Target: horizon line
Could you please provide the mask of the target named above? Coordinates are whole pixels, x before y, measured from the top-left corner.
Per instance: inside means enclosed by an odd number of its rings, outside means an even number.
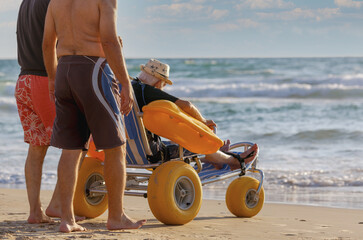
[[[125,59],[149,59],[153,58],[160,59],[239,59],[258,58],[274,59],[283,58],[363,58],[363,54],[362,56],[263,56],[265,57],[259,56],[254,56],[228,57],[224,56],[216,57],[167,57],[163,56],[155,57],[125,57]],[[17,58],[4,58],[0,57],[0,60],[17,60]]]

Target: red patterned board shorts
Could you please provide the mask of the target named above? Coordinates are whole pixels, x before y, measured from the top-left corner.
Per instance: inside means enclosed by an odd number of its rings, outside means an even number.
[[[18,78],[15,90],[15,96],[19,115],[24,132],[24,141],[33,145],[42,146],[50,145],[50,141],[52,132],[53,124],[55,117],[55,104],[50,100],[48,86],[48,78],[46,77],[31,75],[23,75]]]

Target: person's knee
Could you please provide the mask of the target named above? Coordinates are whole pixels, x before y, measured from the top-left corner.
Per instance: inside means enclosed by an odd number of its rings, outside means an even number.
[[[118,161],[122,163],[120,164],[124,164],[125,163],[126,149],[126,144],[113,148],[109,149],[104,149],[105,155],[105,164],[107,164],[108,162],[112,163],[110,162]]]
[[[80,159],[81,153],[82,155],[82,150],[80,149],[75,150],[71,150],[63,149],[62,152],[61,156],[60,161],[67,161],[65,162],[71,161],[75,161],[75,162]]]
[[[105,152],[106,156],[112,154],[117,153],[122,151],[122,146],[118,146],[118,147],[107,149],[102,150]]]
[[[30,144],[29,146],[28,155],[30,155],[30,157],[42,160],[43,159],[44,159],[46,153],[49,146],[47,145],[42,146],[34,145]]]

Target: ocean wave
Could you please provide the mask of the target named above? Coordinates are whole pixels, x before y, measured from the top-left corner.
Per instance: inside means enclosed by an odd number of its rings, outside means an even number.
[[[254,134],[255,139],[262,139],[265,141],[273,141],[290,143],[293,142],[306,143],[319,142],[320,144],[325,142],[330,143],[342,141],[342,140],[355,142],[359,141],[363,141],[363,131],[358,130],[350,131],[343,129],[319,129],[315,130],[308,130],[302,131],[292,134],[288,134],[285,132],[275,131],[267,132],[260,134]]]
[[[348,170],[344,172],[334,171],[326,171],[322,170],[318,171],[314,170],[310,171],[265,171],[266,179],[267,184],[270,185],[290,187],[363,187],[363,178],[362,174],[357,172],[353,170]]]
[[[12,173],[10,172],[0,172],[0,184],[8,185],[23,185],[26,183],[25,180],[25,175],[22,173],[17,173],[16,171]],[[42,184],[55,185],[57,177],[57,174],[54,172],[44,172],[42,175]],[[17,172],[23,172],[23,170],[19,171]]]
[[[184,60],[184,64],[187,65],[194,65],[205,66],[209,66],[220,65],[221,63],[220,61],[212,59],[196,60],[198,59],[186,59],[188,60]]]
[[[274,74],[275,72],[275,70],[271,69],[260,69],[256,70],[248,69],[229,69],[231,70],[227,70],[227,74],[228,73],[232,75],[250,75],[252,76],[257,75],[270,76]]]
[[[320,141],[325,140],[329,140],[329,141],[341,139],[349,139],[356,140],[363,139],[363,132],[361,131],[355,131],[347,132],[346,130],[334,129],[317,129],[319,130],[309,131],[303,131],[295,134],[291,136],[287,137],[287,140],[291,141],[312,140],[310,141],[316,140]]]
[[[0,97],[3,96],[14,96],[15,89],[16,83],[17,82],[9,81],[3,81],[5,82],[0,82]]]
[[[258,83],[254,84],[238,83],[220,84],[222,83],[211,83],[209,84],[193,84],[186,85],[176,84],[172,87],[168,87],[167,91],[177,96],[182,97],[200,98],[211,97],[223,97],[246,98],[256,97],[261,98],[301,98],[324,99],[334,99],[357,98],[363,98],[363,85],[324,84],[318,85],[304,84],[300,83],[282,84]]]
[[[11,97],[0,97],[0,110],[3,111],[8,111],[13,112],[17,111],[17,107],[15,97],[9,98]]]
[[[226,70],[226,72],[234,72],[234,74],[229,74],[217,72],[213,75],[209,69],[202,69],[202,76],[197,75],[201,73],[190,70],[177,71],[172,74],[177,77],[172,78],[174,83],[173,86],[167,86],[166,91],[178,97],[197,98],[272,98],[299,99],[363,99],[363,73],[328,74],[325,76],[298,76],[283,74],[282,75],[272,68],[250,69],[238,69],[231,68]],[[10,80],[1,79],[0,84],[0,97],[7,96],[13,96],[16,83],[16,79]],[[132,64],[130,68],[135,72],[139,71],[138,64]]]

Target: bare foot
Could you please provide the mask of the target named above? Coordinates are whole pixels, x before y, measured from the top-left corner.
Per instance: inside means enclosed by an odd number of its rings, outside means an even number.
[[[247,164],[256,159],[258,155],[259,151],[258,145],[257,144],[253,144],[255,145],[252,145],[249,149],[242,153],[240,155],[241,158],[244,159],[245,164]]]
[[[258,145],[256,144],[254,144],[248,149],[244,152],[242,152],[239,156],[243,159],[244,159],[245,164],[247,164],[253,161],[257,158],[259,151]],[[231,170],[234,170],[240,168],[240,164],[238,160],[239,159],[234,158],[234,159],[233,163],[229,164],[231,168]]]
[[[137,221],[130,218],[125,214],[124,213],[121,217],[121,221],[116,221],[108,219],[107,226],[108,229],[111,230],[115,230],[132,229],[138,229],[142,227],[146,222],[146,220],[141,220]]]
[[[59,230],[61,232],[67,233],[77,231],[86,231],[87,229],[81,226],[74,222],[70,222],[62,221],[60,225]]]
[[[43,211],[40,211],[40,213],[30,214],[27,220],[28,223],[30,224],[47,223],[52,223],[53,221],[50,217],[44,214]]]
[[[60,218],[61,215],[60,208],[56,206],[48,206],[48,207],[45,212],[48,217],[59,218]],[[82,221],[86,219],[86,217],[82,216],[75,216],[76,223],[77,222]]]
[[[225,142],[224,140],[224,145],[218,150],[225,152],[226,152],[230,150],[230,143],[231,143],[229,139],[228,138]]]

